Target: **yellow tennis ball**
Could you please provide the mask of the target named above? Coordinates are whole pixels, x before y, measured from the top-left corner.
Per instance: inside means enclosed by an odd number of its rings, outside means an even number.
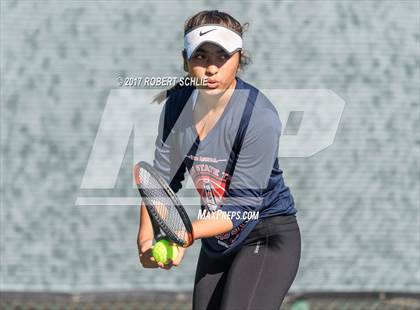
[[[178,249],[176,245],[174,244],[171,245],[169,241],[164,239],[159,241],[154,245],[152,250],[152,254],[156,261],[161,263],[166,264],[171,260],[175,260],[178,254]]]
[[[178,254],[178,246],[176,244],[172,244],[172,247],[171,245],[169,253],[169,257],[171,260],[175,260],[177,258]]]

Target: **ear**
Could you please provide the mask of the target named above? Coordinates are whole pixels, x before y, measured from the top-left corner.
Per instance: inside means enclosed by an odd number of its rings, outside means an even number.
[[[185,49],[182,51],[183,61],[183,68],[185,72],[189,72],[188,70],[187,59],[187,55]]]

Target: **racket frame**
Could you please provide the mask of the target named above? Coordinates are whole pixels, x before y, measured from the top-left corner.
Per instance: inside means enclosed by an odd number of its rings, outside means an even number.
[[[178,197],[173,191],[168,184],[151,165],[144,161],[140,161],[135,166],[134,171],[135,181],[139,192],[142,198],[151,220],[156,242],[162,239],[167,239],[185,248],[191,245],[194,241],[194,237],[192,224],[187,213]],[[173,205],[181,218],[186,230],[188,234],[188,240],[183,240],[176,235],[168,226],[158,213],[149,198],[146,194],[141,185],[140,174],[140,169],[145,169],[157,182],[161,186],[163,191],[167,194],[169,199],[172,201]]]

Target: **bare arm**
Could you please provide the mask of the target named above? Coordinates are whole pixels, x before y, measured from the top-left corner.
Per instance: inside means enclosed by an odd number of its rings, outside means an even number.
[[[153,233],[152,223],[146,208],[144,204],[144,202],[142,202],[140,208],[140,220],[138,236],[137,240],[139,251],[141,251],[142,247],[144,248],[148,248],[152,246],[154,236]]]
[[[192,222],[194,236],[194,240],[204,238],[213,237],[220,234],[225,233],[233,229],[233,224],[231,220],[227,217],[225,212],[219,211],[213,213],[212,219],[202,219]],[[152,246],[154,237],[152,223],[149,215],[145,206],[142,201],[140,208],[140,223],[138,235],[138,246],[140,253]]]
[[[225,233],[233,229],[233,224],[231,218],[227,217],[225,212],[219,210],[214,213],[212,219],[201,219],[193,222],[192,225],[193,225],[194,239],[213,237],[220,234]]]

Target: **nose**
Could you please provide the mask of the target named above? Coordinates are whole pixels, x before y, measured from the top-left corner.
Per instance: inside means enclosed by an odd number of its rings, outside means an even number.
[[[218,72],[219,68],[213,63],[209,63],[207,66],[206,71],[209,75],[214,75]]]
[[[207,73],[210,75],[215,75],[219,70],[219,69],[216,65],[212,64],[210,65],[208,65],[206,70],[206,74]]]

